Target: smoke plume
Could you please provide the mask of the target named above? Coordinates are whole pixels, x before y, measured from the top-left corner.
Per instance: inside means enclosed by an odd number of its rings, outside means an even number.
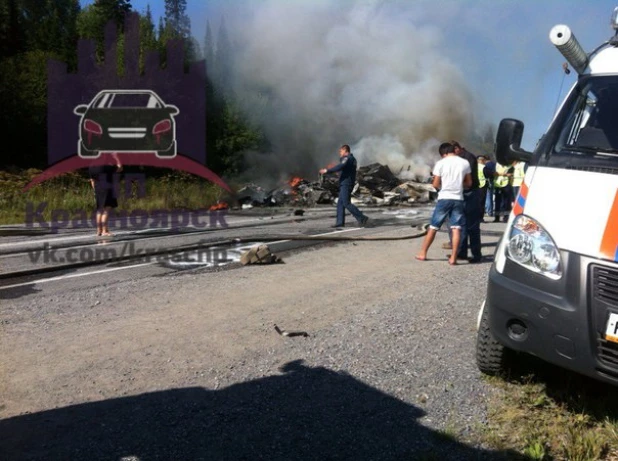
[[[440,50],[445,39],[442,32],[430,26],[414,24],[414,5],[408,2],[392,3],[369,1],[345,1],[287,2],[267,0],[258,4],[247,19],[231,24],[230,35],[236,38],[234,91],[249,119],[263,129],[271,144],[267,152],[253,152],[246,154],[254,174],[272,178],[294,174],[315,177],[318,168],[336,160],[339,145],[350,144],[361,165],[376,162],[387,163],[394,173],[411,170],[409,174],[427,174],[437,155],[436,148],[439,141],[464,136],[471,128],[471,97],[461,72]]]

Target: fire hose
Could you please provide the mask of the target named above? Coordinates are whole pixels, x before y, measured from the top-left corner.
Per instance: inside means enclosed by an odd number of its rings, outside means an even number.
[[[424,237],[427,233],[429,224],[420,225],[420,230],[414,234],[401,236],[349,236],[327,235],[314,236],[310,235],[271,235],[262,238],[256,237],[250,237],[234,238],[224,243],[217,243],[214,245],[260,242],[268,242],[285,240],[296,241],[397,241],[414,239]]]
[[[427,223],[417,228],[420,230],[414,234],[399,236],[349,236],[327,235],[276,235],[232,238],[210,242],[200,242],[193,244],[178,246],[173,249],[178,252],[197,250],[215,247],[245,243],[270,242],[281,241],[393,241],[408,240],[420,238],[426,235],[429,224]],[[40,267],[14,272],[0,273],[0,280],[4,279],[35,275],[62,270],[75,269],[83,267],[95,265],[92,261],[80,261],[59,267],[54,265],[46,267]],[[126,255],[117,258],[113,261],[117,262],[135,259],[135,256]],[[155,256],[159,254],[168,253],[169,249],[149,253],[149,256]],[[102,264],[107,261],[101,261]]]

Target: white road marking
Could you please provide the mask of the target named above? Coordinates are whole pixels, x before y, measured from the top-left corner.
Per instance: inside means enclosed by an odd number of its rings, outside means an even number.
[[[130,268],[134,268],[153,264],[157,263],[155,262],[144,263],[136,265],[119,267],[115,268],[111,268],[95,271],[85,273],[65,275],[46,279],[42,279],[34,281],[5,286],[0,287],[0,290],[19,287],[23,286],[32,285],[67,279],[81,277],[85,276],[116,271]]]
[[[90,241],[96,238],[92,233],[87,235],[67,236],[58,235],[60,236],[52,238],[47,237],[30,239],[22,241],[0,244],[0,251],[3,249],[9,249],[13,247],[17,247],[34,242],[47,243],[51,245],[61,242],[65,242],[79,240]],[[133,235],[156,231],[161,231],[174,230],[170,227],[164,228],[151,228],[132,231],[112,231],[115,236],[124,236]],[[230,224],[241,224],[260,221],[271,222],[274,220],[266,220],[266,218],[255,218],[257,219],[225,220]],[[184,226],[187,227],[192,228],[195,226]],[[289,218],[289,216],[280,216],[282,217]]]
[[[59,276],[46,279],[41,279],[29,282],[26,282],[10,285],[0,287],[0,291],[3,290],[25,286],[34,285],[67,279],[99,274],[140,267],[156,264],[160,261],[153,261],[151,262],[138,264],[134,265],[103,269],[99,270],[82,273]],[[362,228],[351,228],[349,229],[339,230],[320,234],[312,235],[315,237],[336,234],[348,232],[361,229]],[[279,241],[269,242],[270,244],[281,243],[285,243],[292,240],[281,240]]]

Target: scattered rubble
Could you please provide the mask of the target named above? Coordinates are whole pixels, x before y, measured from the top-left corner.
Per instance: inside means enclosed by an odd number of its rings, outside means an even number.
[[[385,165],[375,163],[357,169],[357,182],[352,192],[352,203],[359,205],[390,206],[432,202],[436,197],[436,191],[429,183],[400,179]],[[309,207],[321,204],[331,204],[336,203],[339,187],[337,174],[321,175],[319,180],[314,182],[298,177],[294,177],[284,185],[269,191],[255,184],[247,184],[237,192],[237,200],[242,209],[260,206],[286,206]]]
[[[242,265],[255,264],[269,264],[280,263],[284,262],[280,258],[273,254],[268,246],[264,244],[260,244],[252,247],[241,255],[240,261]]]
[[[283,330],[281,330],[275,323],[274,327],[275,331],[280,335],[288,337],[302,336],[303,337],[309,337],[308,333],[304,331],[296,331],[290,332]]]

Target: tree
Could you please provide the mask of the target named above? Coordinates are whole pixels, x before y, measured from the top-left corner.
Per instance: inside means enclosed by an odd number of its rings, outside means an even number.
[[[97,59],[102,60],[104,56],[104,33],[105,27],[109,21],[114,21],[118,26],[120,34],[123,30],[125,14],[132,10],[130,0],[96,0],[94,3],[88,6],[81,11],[77,19],[77,30],[80,37],[95,40],[97,47]]]
[[[126,13],[132,11],[132,8],[130,0],[95,0],[94,6],[100,13],[105,20],[105,25],[110,20],[114,20],[117,24],[122,25],[124,24],[124,20]]]
[[[219,30],[216,46],[216,50],[214,58],[214,65],[215,71],[214,76],[215,84],[224,94],[228,94],[230,88],[229,87],[232,75],[232,48],[224,18],[222,18]]]
[[[165,0],[165,22],[166,28],[169,28],[169,32],[172,38],[190,39],[191,31],[190,19],[186,13],[186,0]]]
[[[0,0],[0,58],[16,55],[24,50],[25,46],[25,34],[23,20],[17,0]]]
[[[76,22],[80,9],[79,0],[0,0],[0,51],[0,73],[2,80],[0,87],[0,123],[6,135],[4,140],[7,145],[17,146],[13,155],[8,155],[2,159],[4,165],[11,164],[19,166],[45,166],[47,149],[47,82],[46,71],[47,61],[51,58],[67,62],[70,69],[76,62],[77,35]]]
[[[2,159],[3,166],[10,165],[29,167],[46,167],[47,120],[46,64],[48,59],[56,56],[42,50],[32,50],[4,59],[0,63],[0,75],[2,75],[2,85],[0,85],[0,123],[5,134],[4,141],[7,146],[12,146],[11,150],[5,149]]]
[[[140,71],[143,72],[144,68],[146,54],[150,51],[154,51],[158,49],[158,43],[155,31],[155,27],[150,6],[148,3],[145,14],[140,15]]]
[[[198,59],[199,52],[199,48],[191,36],[191,26],[190,19],[186,12],[186,0],[165,0],[165,10],[164,43],[168,40],[177,40],[179,39],[184,41],[185,59],[185,63],[193,62]]]
[[[203,55],[206,61],[206,65],[210,68],[214,65],[214,45],[211,27],[209,21],[207,21],[206,30],[203,48]]]

